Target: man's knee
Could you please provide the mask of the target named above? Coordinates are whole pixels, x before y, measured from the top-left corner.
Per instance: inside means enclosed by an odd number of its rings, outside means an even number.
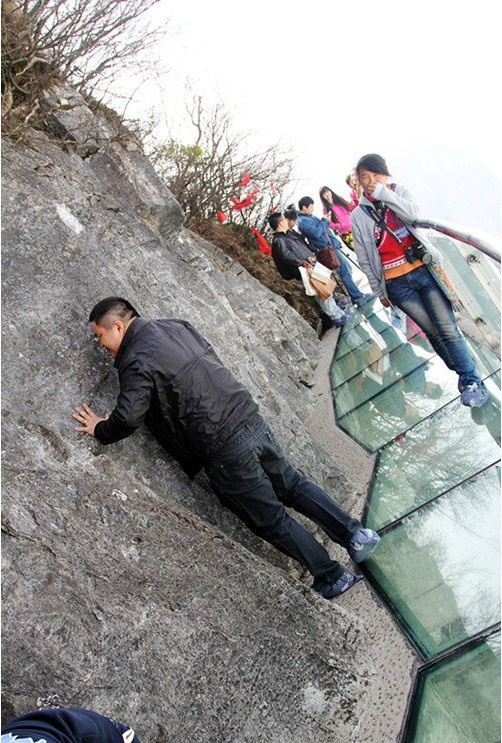
[[[255,532],[265,540],[273,543],[281,539],[284,535],[290,531],[288,525],[290,518],[282,504],[278,502],[278,506],[274,513],[268,513],[266,517],[262,516],[255,520]]]
[[[306,479],[300,472],[291,466],[291,468],[288,472],[288,476],[284,478],[283,483],[280,487],[274,486],[274,491],[282,504],[287,507],[294,507],[294,504],[298,496],[302,490],[302,486]]]

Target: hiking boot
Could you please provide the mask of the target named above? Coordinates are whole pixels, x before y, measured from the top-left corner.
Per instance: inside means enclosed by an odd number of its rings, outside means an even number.
[[[377,546],[380,540],[379,535],[373,530],[365,528],[361,528],[353,535],[349,544],[348,551],[351,558],[355,563],[359,563],[365,560]]]
[[[311,588],[328,600],[345,592],[356,583],[363,579],[363,575],[353,574],[350,570],[345,569],[341,576],[334,581],[328,581],[321,578],[316,578]]]
[[[489,394],[484,385],[475,382],[464,388],[461,392],[460,400],[463,405],[470,407],[474,407],[478,408],[483,406],[489,399]]]
[[[375,298],[373,294],[371,293],[367,293],[369,294],[364,294],[358,299],[354,301],[355,306],[359,308],[366,304]]]

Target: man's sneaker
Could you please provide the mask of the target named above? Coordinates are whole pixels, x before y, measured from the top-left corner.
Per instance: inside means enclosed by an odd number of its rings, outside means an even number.
[[[350,304],[350,299],[348,298],[342,298],[338,299],[337,297],[336,301],[337,305],[343,310],[347,308]]]
[[[354,303],[358,308],[361,307],[369,302],[376,297],[371,293],[369,293],[369,294],[364,294],[358,299],[354,301]]]
[[[351,558],[355,563],[359,563],[365,560],[377,546],[380,540],[379,535],[373,530],[365,528],[360,528],[353,536],[349,544],[348,551]]]
[[[317,577],[311,587],[312,589],[322,595],[325,599],[330,599],[343,593],[353,586],[356,583],[363,579],[363,575],[354,574],[350,571],[346,569],[339,578],[332,582],[324,580]]]
[[[343,327],[346,323],[350,317],[351,316],[344,313],[332,321],[335,327]]]
[[[485,387],[481,384],[473,383],[462,389],[460,399],[462,404],[469,407],[474,407],[478,408],[483,406],[489,399],[489,394]]]

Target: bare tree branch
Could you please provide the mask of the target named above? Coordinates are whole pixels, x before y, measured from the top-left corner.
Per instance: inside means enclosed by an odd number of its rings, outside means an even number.
[[[160,0],[2,0],[2,102],[7,104],[7,111],[10,116],[18,106],[25,108],[55,81],[68,81],[80,92],[90,92],[90,87],[112,81],[118,72],[132,66],[144,71],[147,65],[147,52],[166,32],[166,24],[149,26],[147,14]]]
[[[282,192],[291,180],[292,164],[290,153],[280,151],[279,145],[272,145],[262,152],[250,152],[249,135],[233,132],[230,115],[221,103],[206,111],[200,97],[195,97],[187,110],[190,121],[194,128],[194,144],[183,144],[172,138],[162,144],[156,144],[151,148],[150,155],[159,173],[180,202],[185,211],[188,225],[194,225],[199,221],[213,218],[218,210],[225,212],[236,224],[264,226],[275,194],[276,204],[280,203]],[[241,198],[255,186],[260,189],[254,202],[240,211],[231,211],[231,197]],[[249,186],[242,189],[238,184],[244,172],[249,173],[251,180]]]

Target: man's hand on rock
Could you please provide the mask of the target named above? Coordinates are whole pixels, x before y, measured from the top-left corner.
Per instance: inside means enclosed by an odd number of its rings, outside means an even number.
[[[81,426],[75,426],[74,430],[80,433],[85,433],[91,436],[94,436],[94,429],[98,422],[106,420],[109,417],[107,413],[104,417],[100,417],[95,414],[88,405],[84,403],[82,408],[75,406],[75,411],[77,412],[72,413],[72,417],[79,422]]]

